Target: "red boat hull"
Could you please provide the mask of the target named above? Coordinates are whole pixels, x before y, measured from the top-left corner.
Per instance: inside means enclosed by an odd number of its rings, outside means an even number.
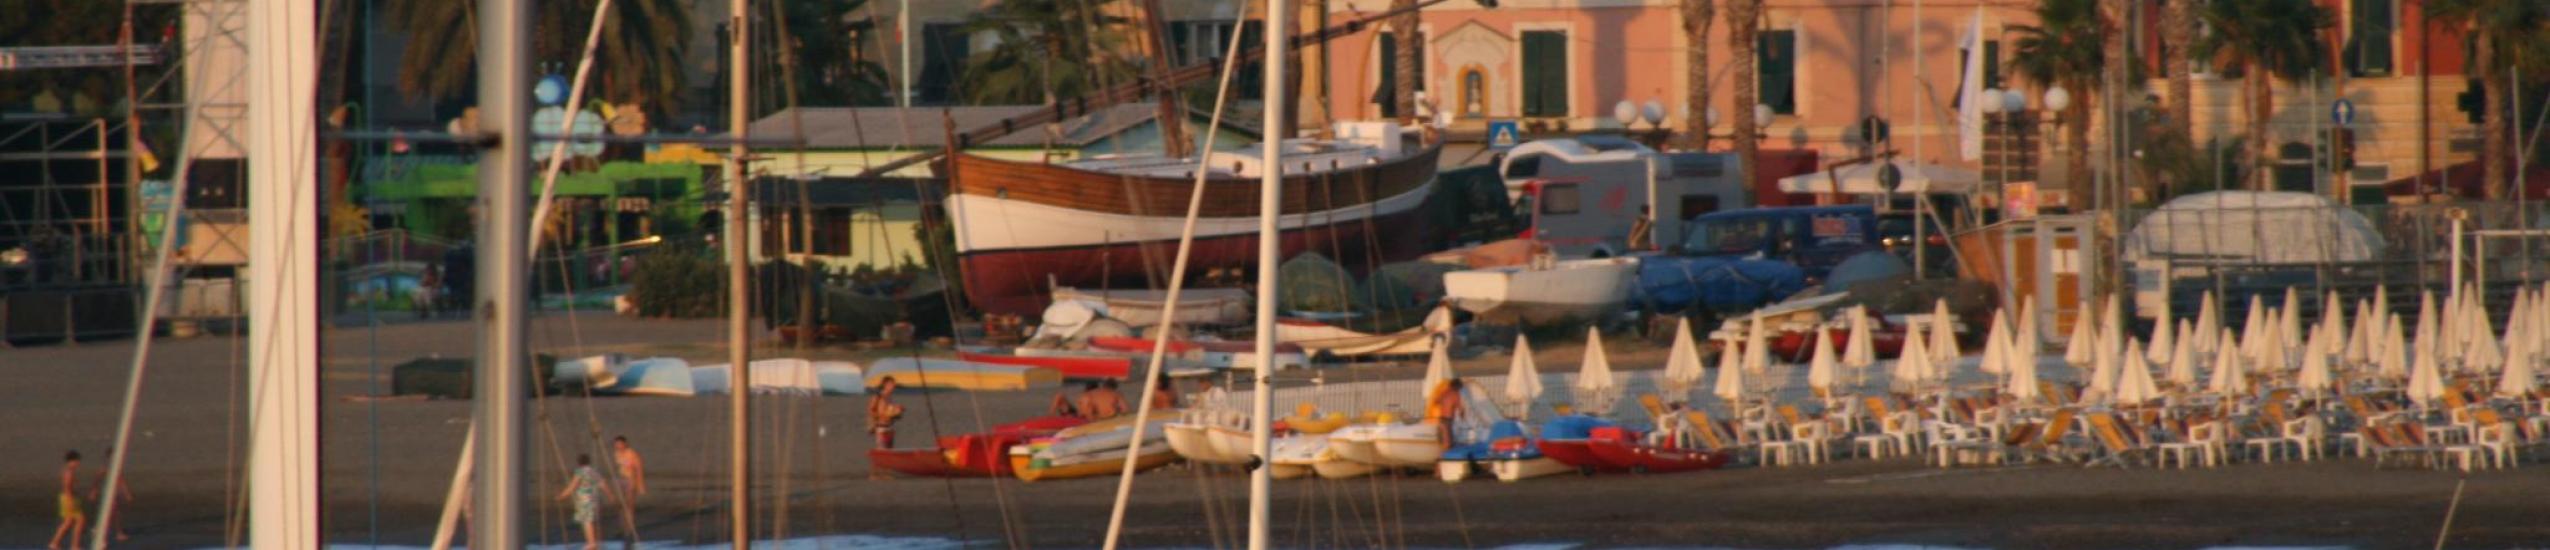
[[[1541,440],[1538,445],[1543,456],[1564,464],[1586,471],[1599,472],[1627,472],[1630,468],[1629,464],[1611,462],[1593,451],[1590,440]]]
[[[1173,354],[1179,354],[1197,351],[1217,353],[1254,353],[1254,343],[1242,341],[1199,341],[1173,340],[1167,343],[1166,352]],[[1099,336],[1088,339],[1090,346],[1101,350],[1124,353],[1147,354],[1154,350],[1155,340],[1131,337]],[[1277,353],[1301,353],[1301,347],[1293,344],[1278,344]]]
[[[1789,332],[1779,334],[1769,340],[1771,351],[1778,356],[1792,362],[1804,362],[1812,359],[1813,347],[1812,332]],[[1890,359],[1898,356],[1904,343],[1904,333],[1899,326],[1871,330],[1871,340],[1878,359]],[[1832,328],[1828,330],[1833,341],[1836,353],[1847,353],[1848,344],[1848,328]]]
[[[1145,273],[1149,269],[1165,270],[1177,253],[1176,241],[1147,242],[1061,248],[972,251],[960,254],[965,296],[978,311],[1035,317],[1051,302],[1050,288],[1055,285],[1083,288],[1141,288],[1153,283]],[[1367,258],[1385,263],[1412,259],[1427,252],[1426,231],[1426,207],[1422,206],[1377,217],[1290,229],[1282,232],[1281,255],[1286,258],[1313,251],[1335,260],[1360,276],[1374,266]],[[1258,236],[1250,234],[1195,239],[1191,252],[1188,273],[1203,274],[1217,269],[1254,267],[1256,260]]]
[[[1628,471],[1639,473],[1669,473],[1720,468],[1729,462],[1732,457],[1725,453],[1664,448],[1640,444],[1628,440],[1596,439],[1588,442],[1588,450],[1606,463],[1621,465]]]
[[[1132,362],[1131,358],[1115,357],[1035,357],[996,353],[962,352],[958,353],[960,359],[981,363],[1040,368],[1054,370],[1071,379],[1125,379],[1130,371]]]

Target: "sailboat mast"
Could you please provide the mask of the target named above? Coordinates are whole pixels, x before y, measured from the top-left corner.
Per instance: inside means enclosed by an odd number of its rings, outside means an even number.
[[[527,434],[522,410],[526,394],[528,272],[526,195],[531,165],[530,93],[532,86],[528,48],[532,15],[528,1],[478,0],[480,91],[483,131],[495,137],[480,158],[480,199],[483,203],[475,245],[478,266],[475,301],[480,310],[474,379],[477,435],[475,518],[471,528],[472,548],[518,548],[524,544],[523,508]]]
[[[729,261],[728,327],[729,331],[730,487],[730,526],[733,549],[747,550],[750,538],[750,458],[749,293],[748,173],[747,168],[750,107],[749,8],[747,0],[730,0],[730,136],[734,139],[725,172],[728,200],[724,243]]]
[[[1285,78],[1287,55],[1265,55],[1262,85],[1264,135],[1262,139],[1261,182],[1254,350],[1256,357],[1251,450],[1252,454],[1247,539],[1249,550],[1262,550],[1269,547],[1271,472],[1268,462],[1271,452],[1271,391],[1275,362],[1276,298],[1281,237],[1277,221],[1281,215],[1283,172],[1280,162],[1284,136],[1276,132],[1286,115]],[[1285,52],[1289,36],[1286,1],[1266,0],[1265,52]]]
[[[247,293],[250,300],[248,354],[250,369],[249,404],[248,502],[251,521],[247,546],[261,548],[318,548],[321,540],[318,314],[319,209],[313,174],[316,169],[317,2],[309,0],[269,0],[245,3],[248,72],[247,154],[252,200],[248,204],[250,230],[249,259],[254,273]]]

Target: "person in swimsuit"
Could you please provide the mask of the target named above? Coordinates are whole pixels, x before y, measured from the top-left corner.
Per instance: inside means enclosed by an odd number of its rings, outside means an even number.
[[[1156,385],[1151,402],[1151,409],[1156,410],[1166,410],[1179,408],[1180,400],[1172,380],[1164,371],[1157,376]]]
[[[1442,383],[1429,398],[1425,420],[1438,426],[1438,440],[1447,448],[1451,446],[1455,423],[1464,414],[1464,404],[1462,398],[1463,381],[1458,378],[1450,378]]]
[[[634,502],[637,497],[645,495],[647,490],[642,457],[633,447],[623,434],[614,438],[612,442],[614,461],[617,466],[619,497],[622,504],[623,514],[629,525],[634,525]]]
[[[1081,416],[1075,398],[1069,394],[1067,389],[1063,390],[1058,390],[1050,404],[1048,412],[1049,416],[1076,418]]]
[[[85,508],[76,483],[82,455],[75,450],[66,452],[60,475],[60,487],[57,499],[60,522],[48,548],[57,550],[63,548],[62,543],[67,535],[70,539],[72,549],[81,548],[78,538],[86,526]]]
[[[579,455],[576,469],[572,474],[570,483],[556,498],[560,500],[571,500],[574,507],[573,521],[580,526],[585,538],[584,550],[598,550],[599,539],[596,521],[601,490],[605,486],[600,473],[592,467],[590,455]]]
[[[892,394],[898,385],[895,379],[890,376],[881,379],[875,393],[871,395],[867,405],[868,427],[875,439],[874,444],[876,449],[893,449],[894,435],[893,426],[903,413],[903,408],[892,401]],[[872,462],[870,479],[885,479],[884,474],[876,471]]]
[[[1122,396],[1117,390],[1117,384],[1113,379],[1109,379],[1084,392],[1081,397],[1082,401],[1081,410],[1090,421],[1103,420],[1119,416],[1128,408]]]

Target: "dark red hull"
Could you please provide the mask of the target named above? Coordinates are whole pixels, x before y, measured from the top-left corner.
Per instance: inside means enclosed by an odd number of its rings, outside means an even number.
[[[1050,291],[1055,285],[1082,288],[1146,288],[1155,283],[1143,273],[1154,268],[1164,277],[1176,258],[1176,240],[1075,247],[964,252],[960,256],[966,298],[978,311],[1035,317],[1051,300]],[[1411,260],[1428,252],[1426,205],[1374,218],[1296,228],[1282,233],[1281,256],[1286,258],[1313,251],[1335,260],[1360,276],[1379,263]],[[1259,238],[1252,234],[1195,239],[1187,273],[1199,277],[1219,269],[1254,270]]]
[[[1630,464],[1614,463],[1595,453],[1589,440],[1541,440],[1538,445],[1543,456],[1564,464],[1583,470],[1597,472],[1628,472]]]
[[[1055,370],[1068,379],[1125,379],[1130,371],[1132,359],[1123,357],[1036,357],[997,353],[961,351],[958,355],[960,359],[981,363],[1040,368]]]
[[[1803,362],[1811,360],[1813,351],[1812,332],[1789,332],[1779,334],[1769,340],[1771,351],[1779,357],[1792,362]],[[1899,326],[1871,330],[1871,340],[1878,359],[1890,359],[1898,356],[1904,343],[1904,333]],[[1833,328],[1828,329],[1837,354],[1848,352],[1848,328]]]
[[[936,448],[914,449],[875,449],[868,452],[871,463],[877,467],[914,477],[988,477],[1013,475],[1013,469],[1006,456],[1009,448],[1026,442],[1031,439],[1084,423],[1082,419],[1063,417],[1039,417],[1020,422],[998,426],[989,432],[941,437]]]
[[[1720,468],[1728,463],[1732,457],[1724,452],[1700,451],[1664,448],[1640,444],[1625,440],[1596,439],[1588,442],[1588,451],[1608,464],[1618,465],[1628,471],[1640,473],[1669,473]]]

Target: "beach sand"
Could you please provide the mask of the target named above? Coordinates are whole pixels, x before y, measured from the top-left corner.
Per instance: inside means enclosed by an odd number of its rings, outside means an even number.
[[[1614,546],[1811,547],[1867,543],[1910,543],[2002,548],[2118,548],[2341,545],[2363,548],[2432,547],[2461,474],[2418,470],[2378,470],[2368,461],[2347,458],[2304,464],[2245,464],[2209,470],[2091,469],[2061,464],[1943,471],[1910,459],[1841,461],[1817,467],[1751,468],[1661,476],[1554,477],[1507,484],[1477,480],[1450,486],[1424,474],[1358,480],[1278,482],[1274,493],[1273,540],[1282,547],[1460,547],[1543,542]],[[759,397],[755,414],[762,538],[838,533],[933,536],[999,546],[1092,547],[1101,541],[1115,484],[1109,479],[1024,483],[1014,480],[868,480],[860,397]],[[330,326],[325,341],[324,492],[330,542],[420,545],[430,540],[471,408],[461,401],[373,401],[354,398],[387,391],[389,366],[420,356],[469,356],[475,337],[466,321]],[[209,547],[226,541],[245,434],[239,340],[216,335],[158,343],[139,413],[128,475],[138,502],[126,513],[133,548]],[[551,397],[534,406],[534,541],[568,542],[567,507],[554,497],[577,453],[595,453],[610,436],[627,435],[646,455],[653,492],[642,499],[638,523],[644,540],[706,541],[725,537],[726,399]],[[65,448],[84,451],[88,472],[102,477],[132,351],[132,341],[0,350],[0,442],[0,546],[35,546],[53,531],[53,473]],[[1173,467],[1137,477],[1125,535],[1130,546],[1210,547],[1235,541],[1244,520],[1246,478],[1233,473]],[[2550,545],[2550,477],[2534,466],[2471,474],[2451,528],[2450,546],[2489,548]],[[564,356],[612,350],[722,363],[718,320],[638,320],[583,313],[573,324],[554,312],[534,324],[534,350]],[[905,396],[904,445],[1042,413],[1047,393],[938,393]],[[1659,369],[1662,346],[1613,339],[1611,359],[1617,370]],[[1416,378],[1419,364],[1328,370],[1329,379]],[[1543,372],[1572,372],[1580,346],[1537,343]],[[1461,361],[1464,374],[1502,374],[1508,358],[1491,353]],[[866,357],[837,349],[817,357]],[[790,354],[771,347],[757,357]]]

